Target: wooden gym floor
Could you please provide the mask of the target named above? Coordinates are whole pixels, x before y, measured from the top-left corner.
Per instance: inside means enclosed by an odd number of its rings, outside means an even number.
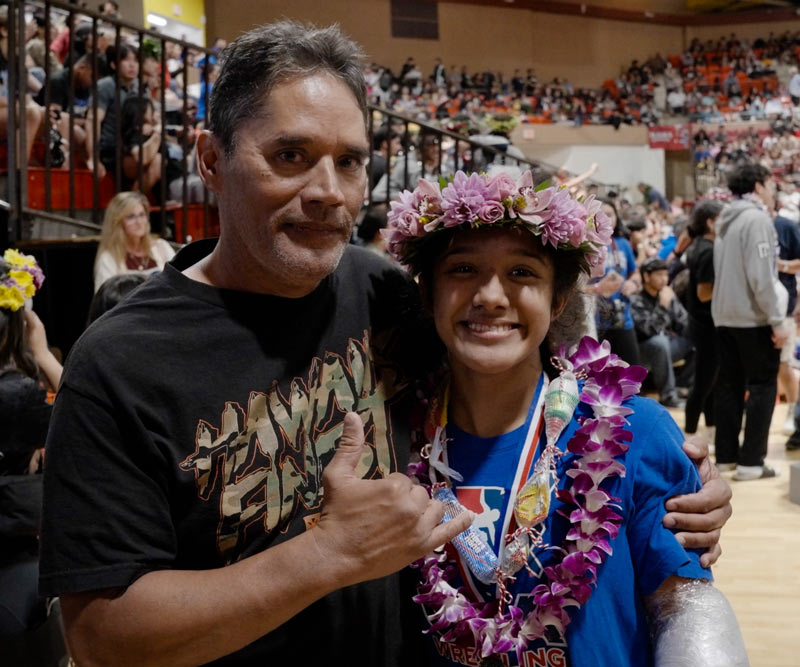
[[[780,404],[775,407],[770,435],[767,462],[780,471],[780,475],[773,479],[738,482],[730,480],[731,473],[725,474],[733,491],[733,515],[723,531],[721,542],[723,555],[713,569],[716,584],[732,604],[740,624],[752,667],[800,667],[800,506],[789,501],[789,464],[800,460],[800,451],[787,453],[784,447],[787,437],[780,432],[786,416],[786,405]],[[683,426],[684,410],[669,410],[679,425]]]

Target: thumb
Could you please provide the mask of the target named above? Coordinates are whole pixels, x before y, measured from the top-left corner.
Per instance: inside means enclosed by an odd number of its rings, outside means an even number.
[[[354,412],[348,412],[344,418],[342,435],[333,458],[324,471],[329,484],[332,478],[339,479],[350,479],[355,478],[355,471],[361,456],[364,440],[364,433],[363,424],[358,414]]]

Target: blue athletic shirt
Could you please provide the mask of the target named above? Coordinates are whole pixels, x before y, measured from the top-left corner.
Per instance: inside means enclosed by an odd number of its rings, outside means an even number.
[[[626,281],[637,269],[635,255],[629,241],[623,237],[615,236],[607,249],[607,255],[604,267],[604,276],[613,270],[620,274]],[[614,314],[605,311],[614,309],[610,303],[608,308],[598,307],[596,321],[598,329],[618,328],[627,329],[633,329],[634,325],[629,298],[621,293],[620,289],[607,299],[603,297],[597,298],[611,302],[617,301],[622,304],[624,321],[622,327],[616,326],[614,320]]]
[[[610,542],[614,552],[598,569],[597,585],[588,602],[577,611],[571,610],[572,621],[567,628],[566,641],[556,636],[530,644],[523,656],[523,667],[585,667],[591,665],[648,667],[654,664],[643,599],[655,591],[670,575],[711,580],[711,572],[699,565],[700,550],[685,550],[662,524],[665,500],[675,495],[695,492],[701,485],[694,465],[682,451],[683,434],[665,409],[652,400],[636,397],[625,403],[635,410],[628,418],[634,437],[628,452],[617,459],[627,467],[625,478],[613,477],[601,486],[620,501],[623,522],[618,536]],[[448,465],[465,476],[455,489],[462,504],[477,514],[476,524],[496,551],[501,538],[502,522],[526,432],[525,426],[498,437],[480,438],[448,424]],[[480,657],[471,649],[459,648],[432,637],[428,643],[431,665],[480,665]],[[561,546],[569,526],[568,521],[556,513],[564,504],[552,497],[550,513],[546,521],[545,543]],[[526,610],[530,592],[538,583],[523,569],[512,586],[516,604]],[[590,407],[580,404],[573,419],[557,442],[562,451],[578,426],[578,417],[591,417]],[[569,478],[565,475],[576,455],[567,453],[558,464],[559,488],[564,488]],[[544,568],[554,562],[556,551],[535,554]],[[519,665],[514,652],[502,656],[503,665]],[[488,600],[494,597],[494,588],[475,584]]]

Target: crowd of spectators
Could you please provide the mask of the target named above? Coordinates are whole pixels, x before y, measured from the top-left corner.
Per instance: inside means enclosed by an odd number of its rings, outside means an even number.
[[[26,147],[28,164],[67,168],[72,161],[77,169],[97,170],[99,177],[116,181],[117,168],[120,172],[120,190],[137,190],[147,195],[154,204],[161,204],[161,176],[166,171],[168,199],[183,188],[168,187],[182,176],[182,160],[191,165],[195,136],[203,128],[205,100],[215,81],[216,56],[201,58],[202,52],[184,49],[173,41],[145,37],[140,44],[140,34],[121,27],[117,44],[118,5],[114,2],[100,3],[97,12],[105,18],[94,21],[88,14],[72,13],[72,32],[69,27],[70,14],[51,7],[48,31],[43,9],[26,15],[25,51],[28,76],[26,84]],[[8,100],[8,7],[0,7],[0,75],[3,81],[0,97],[0,135],[6,132]],[[216,40],[214,53],[225,47],[225,40]],[[165,49],[166,70],[162,71],[160,50]],[[189,197],[197,193],[190,183]],[[95,148],[100,160],[94,165]],[[50,44],[45,42],[49,30]]]
[[[617,76],[590,87],[579,87],[562,78],[540,80],[533,69],[516,69],[510,74],[497,71],[469,72],[466,67],[453,65],[448,68],[438,58],[430,75],[424,75],[413,57],[409,57],[398,72],[374,63],[365,70],[372,98],[384,106],[421,120],[446,119],[461,115],[465,125],[482,123],[485,116],[495,113],[512,114],[523,122],[582,124],[607,124],[619,127],[621,123],[651,125],[678,119],[707,122],[761,118],[791,117],[800,98],[800,75],[797,70],[800,32],[786,33],[752,41],[738,38],[735,33],[715,41],[694,39],[684,52],[664,57],[659,52],[644,62],[634,61]]]

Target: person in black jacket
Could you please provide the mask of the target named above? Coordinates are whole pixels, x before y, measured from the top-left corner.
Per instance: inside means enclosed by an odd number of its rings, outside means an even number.
[[[639,348],[640,361],[650,370],[651,377],[659,393],[660,402],[667,407],[682,407],[682,403],[678,398],[673,364],[688,357],[694,348],[685,336],[688,320],[687,312],[668,284],[668,264],[657,256],[645,262],[641,268],[643,287],[641,293],[631,296],[631,307]]]

